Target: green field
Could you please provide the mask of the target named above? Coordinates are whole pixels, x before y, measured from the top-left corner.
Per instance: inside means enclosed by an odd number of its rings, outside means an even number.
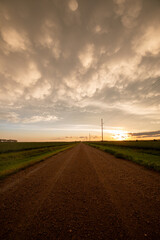
[[[9,152],[29,150],[43,148],[62,146],[70,144],[71,143],[63,142],[3,142],[1,143],[0,144],[0,154],[3,153]]]
[[[120,158],[130,160],[146,167],[153,170],[160,171],[160,141],[108,141],[104,142],[88,142],[89,145],[97,148],[112,154],[118,158]]]
[[[1,179],[9,175],[36,163],[45,159],[61,151],[63,151],[75,145],[75,143],[59,142],[50,143],[48,142],[26,142],[28,143],[22,142],[10,143],[5,142],[7,143],[0,143],[0,179]]]

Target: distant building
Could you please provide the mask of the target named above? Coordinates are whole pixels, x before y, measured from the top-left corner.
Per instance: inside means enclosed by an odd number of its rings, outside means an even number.
[[[9,139],[0,139],[0,142],[19,142],[17,140]]]

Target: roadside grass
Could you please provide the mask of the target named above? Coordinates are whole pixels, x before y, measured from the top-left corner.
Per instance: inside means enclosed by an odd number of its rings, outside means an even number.
[[[55,146],[51,147],[46,147],[28,150],[23,150],[16,152],[11,150],[11,152],[7,152],[3,153],[0,154],[0,179],[2,179],[7,176],[14,173],[18,172],[19,170],[27,168],[27,167],[44,160],[47,158],[72,147],[76,144],[75,143],[61,144],[57,144],[56,142]]]
[[[155,150],[151,148],[152,142],[149,146],[149,141],[147,145],[148,146],[145,150],[145,148],[137,148],[137,144],[136,147],[133,147],[134,143],[132,146],[132,147],[118,145],[118,142],[114,145],[107,142],[103,143],[93,142],[88,143],[89,145],[97,148],[106,152],[113,154],[115,157],[124,159],[132,161],[153,170],[160,171],[160,148],[159,150]],[[142,146],[142,143],[139,145]],[[149,147],[149,151],[148,149]]]

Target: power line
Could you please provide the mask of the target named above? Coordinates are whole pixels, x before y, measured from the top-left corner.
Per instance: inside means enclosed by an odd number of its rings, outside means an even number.
[[[102,143],[103,141],[103,128],[104,122],[103,124],[103,119],[101,119],[101,129],[102,139]]]
[[[89,134],[89,142],[91,139],[90,140],[91,137],[89,132]]]

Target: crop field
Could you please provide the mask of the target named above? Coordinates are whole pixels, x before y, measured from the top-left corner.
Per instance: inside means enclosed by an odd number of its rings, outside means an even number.
[[[59,152],[67,149],[75,145],[75,143],[59,142],[54,143],[44,142],[15,142],[6,143],[8,142],[4,143],[0,143],[0,178],[3,178],[8,175],[16,172],[21,169],[23,169],[27,167],[45,159]]]
[[[67,145],[69,144],[66,142],[55,142],[57,143],[53,142],[3,142],[1,143],[0,144],[0,153],[12,152],[27,150],[37,149],[42,148],[55,147]]]
[[[130,160],[146,167],[157,171],[160,171],[160,141],[108,141],[104,142],[88,142],[89,145],[97,148],[112,154],[118,158],[120,158]]]

